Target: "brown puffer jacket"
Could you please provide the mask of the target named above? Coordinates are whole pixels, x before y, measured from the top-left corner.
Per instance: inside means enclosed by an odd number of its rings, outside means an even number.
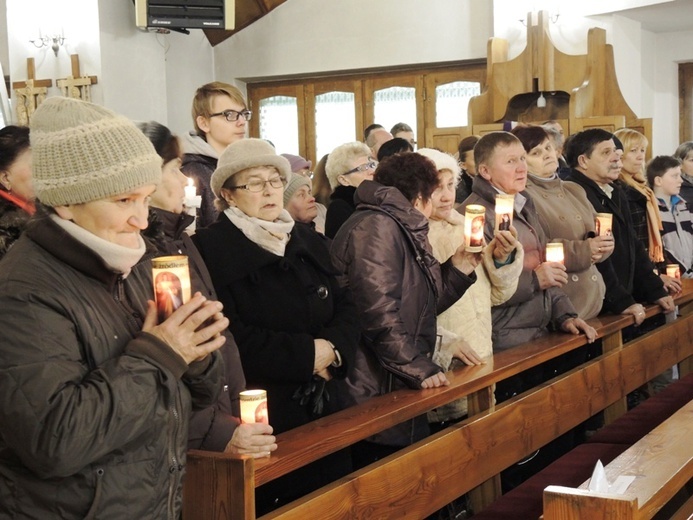
[[[176,519],[180,517],[188,419],[192,407],[207,406],[217,400],[222,365],[216,353],[188,367],[181,357],[152,335],[141,332],[147,299],[152,299],[151,265],[147,253],[126,278],[111,271],[95,253],[71,237],[46,216],[32,222],[0,264],[0,327],[3,332],[0,362],[0,519]]]
[[[333,242],[331,252],[334,265],[343,275],[342,282],[350,286],[358,313],[362,321],[362,334],[354,368],[338,392],[343,406],[353,405],[400,388],[419,388],[424,379],[442,371],[431,359],[436,341],[436,315],[457,301],[476,278],[475,273],[470,277],[455,269],[449,260],[442,265],[433,257],[428,240],[428,221],[396,188],[383,186],[373,181],[364,181],[356,191],[357,210],[340,229]],[[370,440],[378,443],[395,446],[404,446],[423,438],[428,432],[427,419],[425,415],[381,433]]]

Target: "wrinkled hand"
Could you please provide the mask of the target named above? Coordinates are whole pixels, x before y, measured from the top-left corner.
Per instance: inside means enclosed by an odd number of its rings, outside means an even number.
[[[481,261],[482,257],[482,252],[474,253],[465,250],[464,241],[451,257],[451,262],[455,268],[467,275],[470,275]]]
[[[315,339],[314,342],[315,349],[314,366],[313,374],[323,375],[319,372],[327,372],[327,368],[336,360],[336,356],[334,350],[326,339]],[[324,377],[328,380],[331,379],[331,375],[330,377]]]
[[[421,384],[421,388],[424,389],[435,388],[443,386],[447,386],[450,384],[449,381],[443,372],[439,372],[425,379]]]
[[[272,451],[277,450],[276,438],[273,434],[273,429],[270,425],[262,423],[249,424],[245,423],[239,425],[235,430],[231,439],[228,443],[224,451],[230,453],[237,455],[249,455],[255,458],[268,457]]]
[[[153,335],[165,343],[189,364],[197,360],[201,360],[224,344],[225,338],[220,334],[229,326],[229,321],[222,313],[223,306],[220,302],[208,300],[198,292],[192,297],[190,301],[177,309],[163,322],[157,325],[157,312],[156,305],[152,300],[148,301],[148,307],[142,330]]]
[[[512,225],[509,230],[498,231],[489,245],[489,247],[493,247],[493,256],[496,261],[500,263],[505,263],[512,252],[516,249],[518,241],[517,240],[517,229]]]
[[[448,347],[452,353],[453,357],[458,359],[467,365],[477,365],[484,364],[484,361],[465,340],[460,339],[456,341]]]
[[[610,235],[606,236],[598,236],[587,239],[590,246],[592,263],[598,263],[609,257],[613,252],[615,244],[614,237]]]
[[[659,276],[663,283],[664,287],[669,293],[671,295],[676,295],[682,291],[682,284],[680,280],[676,278],[670,277],[663,274]]]
[[[659,299],[655,302],[660,306],[665,313],[674,311],[676,307],[672,296],[666,296]]]
[[[541,289],[544,290],[551,287],[561,287],[568,283],[568,278],[565,266],[559,262],[544,262],[534,269]]]
[[[588,343],[593,343],[597,337],[597,333],[595,329],[580,318],[569,318],[562,323],[561,327],[563,331],[576,335],[583,333],[585,334]]]
[[[640,304],[637,303],[630,306],[620,313],[623,315],[631,314],[634,317],[636,326],[641,324],[645,320],[646,316],[644,307]]]

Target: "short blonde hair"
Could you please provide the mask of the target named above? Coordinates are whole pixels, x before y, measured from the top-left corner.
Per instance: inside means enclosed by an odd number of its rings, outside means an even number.
[[[340,145],[329,154],[326,165],[326,174],[333,192],[339,184],[338,177],[351,169],[351,164],[354,160],[364,156],[371,157],[372,153],[369,147],[365,144],[361,142],[351,142]]]
[[[194,96],[192,106],[192,114],[193,122],[197,135],[203,138],[207,135],[200,129],[196,120],[200,116],[207,118],[211,117],[211,101],[214,96],[224,95],[229,97],[234,102],[246,108],[247,104],[242,93],[237,87],[227,83],[215,81],[204,85],[198,88]]]

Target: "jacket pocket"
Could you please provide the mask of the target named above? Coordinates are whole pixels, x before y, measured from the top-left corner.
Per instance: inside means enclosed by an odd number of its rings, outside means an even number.
[[[95,472],[95,480],[96,478],[94,496],[90,507],[85,517],[85,520],[93,520],[97,512],[101,497],[103,482],[103,477],[105,472],[103,468],[97,468]]]

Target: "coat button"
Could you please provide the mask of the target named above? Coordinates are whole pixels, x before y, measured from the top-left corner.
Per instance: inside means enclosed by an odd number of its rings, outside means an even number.
[[[581,215],[576,215],[576,220],[581,221],[579,220],[583,220],[582,219]]]
[[[571,276],[571,280],[574,282],[577,282],[579,279],[578,275],[574,274]]]
[[[595,282],[599,279],[598,278],[596,275],[592,275],[591,277],[592,281],[596,281]]]
[[[325,285],[320,285],[317,290],[317,294],[320,299],[324,300],[328,297],[329,293],[328,289]]]

